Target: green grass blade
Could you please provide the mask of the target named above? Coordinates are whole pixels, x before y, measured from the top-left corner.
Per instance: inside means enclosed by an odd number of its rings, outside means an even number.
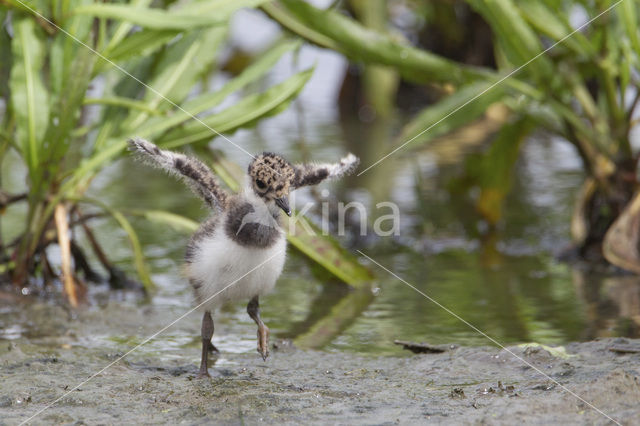
[[[152,293],[155,289],[155,285],[151,279],[145,260],[143,252],[136,232],[129,222],[124,216],[123,214],[116,210],[110,209],[111,214],[127,234],[133,250],[135,266],[139,277],[144,287],[148,293]]]
[[[633,48],[637,55],[640,55],[640,42],[638,34],[638,20],[639,18],[636,7],[635,0],[626,0],[619,5],[618,14],[623,23],[624,28]]]
[[[338,51],[340,51],[340,45],[332,39],[317,31],[311,29],[294,16],[286,9],[274,3],[266,3],[260,8],[274,20],[278,22],[285,28],[316,45]]]
[[[133,28],[132,24],[128,22],[119,22],[113,32],[105,49],[105,52],[111,51],[111,50],[116,48],[130,32]],[[134,0],[130,2],[130,6],[135,7],[146,7],[151,4],[152,0]]]
[[[111,61],[117,63],[122,62],[137,57],[149,55],[175,38],[179,31],[175,30],[161,30],[143,29],[125,38],[119,43],[112,47],[105,50],[104,55]],[[112,65],[105,61],[101,61],[98,71],[103,71]]]
[[[523,18],[512,0],[468,0],[469,4],[479,13],[483,16],[490,26],[505,54],[510,63],[516,66],[523,65],[543,51],[542,45],[537,35]],[[539,57],[526,67],[525,71],[541,79],[553,74],[551,61],[543,55]]]
[[[54,98],[52,105],[59,101],[55,97],[65,96],[64,84],[69,84],[70,75],[73,71],[74,64],[79,54],[85,54],[87,49],[68,35],[62,32],[57,32],[49,48],[50,84],[50,89]],[[61,23],[63,29],[77,39],[91,45],[90,35],[93,24],[93,20],[90,16],[68,15],[64,12],[61,13],[65,17]],[[84,0],[66,0],[64,9],[73,9],[81,4]],[[95,56],[92,52],[91,55]]]
[[[345,249],[332,237],[328,235],[323,235],[319,228],[304,217],[299,217],[293,232],[287,234],[288,241],[298,250],[317,264],[345,283],[357,289],[368,288],[374,277],[370,270],[359,264],[356,257]]]
[[[123,97],[113,96],[114,97],[92,98],[86,98],[83,100],[83,104],[88,105],[105,105],[116,106],[128,109],[135,110],[139,110],[144,112],[150,115],[157,115],[161,114],[159,111],[148,106],[147,103],[128,98]]]
[[[256,119],[271,113],[289,102],[302,88],[311,75],[312,70],[307,70],[294,76],[282,83],[275,86],[263,93],[247,97],[221,113],[211,117],[214,125],[220,125],[221,131],[229,131],[244,125],[254,123]],[[126,146],[126,137],[110,138],[100,150],[91,157],[83,161],[61,188],[63,194],[70,193],[78,183],[91,177],[96,171],[110,160],[122,153]],[[199,122],[189,123],[190,133],[184,133],[187,126],[175,131],[174,138],[170,140],[172,147],[184,145],[193,141],[186,138],[201,140],[212,137],[211,132]]]
[[[84,97],[91,81],[93,66],[97,58],[94,54],[86,49],[80,49],[69,63],[65,65],[65,78],[58,92],[56,90],[52,105],[51,122],[45,137],[49,147],[44,150],[42,167],[46,168],[48,176],[56,176],[63,165],[69,168],[74,168],[80,156],[80,150],[72,150],[72,144],[78,145],[80,141],[74,141],[73,130],[77,128],[82,111]]]
[[[239,128],[253,126],[258,119],[280,112],[288,105],[304,86],[313,73],[313,68],[294,75],[282,83],[274,86],[264,92],[248,96],[244,98],[234,105],[221,112],[202,119],[208,126],[220,133],[233,131]],[[204,126],[200,122],[192,121],[183,127],[170,132],[158,141],[163,147],[170,148],[178,147],[186,144],[208,140],[216,136],[210,129]]]
[[[213,14],[216,16],[223,18],[227,18],[234,12],[242,8],[254,8],[271,0],[209,0],[207,1],[197,1],[188,3],[175,8],[179,13],[185,13],[191,15]]]
[[[147,120],[144,124],[135,131],[135,135],[145,138],[150,138],[154,139],[163,132],[169,129],[192,119],[192,116],[200,114],[216,106],[233,93],[243,88],[262,77],[269,72],[275,63],[286,53],[298,48],[302,44],[297,41],[288,41],[278,44],[266,52],[262,55],[239,75],[226,83],[219,91],[212,93],[206,93],[198,96],[184,103],[182,106],[189,114],[187,114],[182,111],[175,111],[168,117]]]
[[[141,217],[150,222],[168,226],[177,231],[187,233],[194,233],[198,228],[199,224],[196,222],[186,217],[176,214],[161,210],[131,210],[123,212],[129,215],[137,216]]]
[[[521,16],[535,29],[555,41],[561,40],[573,31],[573,29],[563,14],[558,14],[543,3],[537,0],[518,1],[518,7],[521,12]],[[593,54],[593,47],[582,33],[577,32],[572,35],[563,41],[563,45],[565,45],[578,55],[584,56]]]
[[[314,7],[304,1],[296,0],[282,0],[275,4],[285,9],[288,17],[297,19],[301,25],[332,40],[339,46],[339,50],[352,59],[372,63],[376,63],[395,67],[405,78],[419,83],[450,82],[457,84],[489,76],[492,72],[480,68],[462,65],[455,62],[414,47],[393,37],[367,28],[356,21],[332,10],[322,10]],[[288,26],[289,30],[296,31],[295,27]],[[281,25],[286,25],[288,21],[281,21]],[[304,37],[305,33],[301,31],[300,36]]]
[[[154,67],[154,72],[147,84],[155,90],[148,89],[145,93],[145,100],[149,109],[157,109],[166,110],[172,107],[170,103],[165,101],[165,97],[176,103],[180,103],[189,93],[208,65],[214,61],[216,53],[226,34],[225,26],[211,29],[190,32],[167,49]],[[137,128],[145,122],[150,114],[136,110],[123,126],[126,133],[136,132]]]
[[[526,137],[534,128],[533,121],[525,117],[517,119],[504,125],[494,138],[488,151],[479,158],[471,158],[467,163],[467,167],[475,181],[480,185],[480,194],[476,202],[476,208],[489,224],[494,225],[501,219],[503,203],[505,198],[511,189],[513,182],[512,174],[519,156],[520,149]]]
[[[400,134],[396,139],[395,145],[400,146],[410,140],[409,146],[414,147],[428,142],[437,137],[452,131],[477,119],[484,114],[489,105],[502,99],[506,93],[504,86],[498,85],[488,90],[491,85],[491,82],[478,82],[463,87],[436,103],[426,108],[408,123],[404,127]],[[460,107],[477,96],[477,98],[461,108]],[[480,94],[486,90],[485,94]]]
[[[16,119],[18,144],[28,168],[33,188],[37,191],[39,186],[41,173],[40,166],[41,147],[47,128],[49,117],[49,94],[44,85],[41,74],[44,64],[45,44],[33,19],[28,16],[16,16],[13,21],[14,37],[12,42],[13,62],[9,84],[11,95],[12,109]]]
[[[149,8],[119,4],[109,4],[95,3],[93,4],[80,6],[74,9],[73,13],[79,15],[87,15],[102,18],[114,19],[127,22],[147,28],[162,30],[187,30],[204,27],[209,27],[222,25],[226,25],[226,18],[213,14],[209,15],[203,14],[189,14],[172,11],[167,11],[156,8]]]
[[[134,257],[134,263],[139,277],[146,291],[150,294],[156,289],[155,285],[151,279],[146,263],[143,251],[136,232],[124,215],[119,210],[115,209],[96,199],[84,197],[77,199],[80,201],[92,204],[97,206],[113,217],[120,226],[126,233],[131,245]]]

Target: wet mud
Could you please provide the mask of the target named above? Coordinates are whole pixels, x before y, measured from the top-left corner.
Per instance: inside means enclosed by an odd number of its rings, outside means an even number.
[[[383,424],[428,422],[447,424],[551,424],[612,424],[605,414],[623,424],[636,424],[640,416],[640,353],[640,340],[616,338],[564,345],[564,350],[549,350],[536,346],[511,346],[506,348],[521,359],[500,348],[453,346],[442,353],[414,354],[407,352],[405,356],[361,356],[350,353],[300,350],[285,341],[275,341],[266,363],[254,349],[231,353],[222,348],[222,353],[210,369],[211,379],[197,379],[199,350],[196,338],[172,353],[142,347],[70,392],[75,387],[117,359],[144,339],[162,313],[133,308],[79,312],[70,320],[68,312],[50,305],[34,304],[25,310],[40,310],[32,318],[40,316],[50,319],[38,327],[39,332],[26,327],[18,337],[0,340],[0,424],[14,425],[28,419],[56,399],[62,399],[32,419],[30,424],[209,424],[305,423],[322,424]],[[139,341],[95,338],[129,323],[130,333],[141,336]],[[183,326],[196,331],[197,317]],[[539,373],[536,368],[548,375],[553,381]],[[562,386],[579,396],[582,400],[566,391]],[[161,334],[157,341],[167,338]]]

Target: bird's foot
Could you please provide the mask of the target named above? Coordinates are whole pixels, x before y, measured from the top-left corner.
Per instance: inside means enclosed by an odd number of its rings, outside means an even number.
[[[201,368],[196,377],[198,379],[209,378],[211,377],[207,369],[204,369],[204,370]]]
[[[269,342],[269,330],[267,326],[263,325],[264,326],[259,327],[257,335],[258,339],[258,345],[257,350],[263,358],[265,362],[269,354],[269,348],[268,350]]]

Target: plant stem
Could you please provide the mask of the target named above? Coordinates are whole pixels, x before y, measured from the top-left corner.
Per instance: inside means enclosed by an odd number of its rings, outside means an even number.
[[[78,298],[76,285],[71,266],[71,253],[67,215],[67,211],[63,203],[58,203],[55,208],[54,217],[58,235],[58,242],[61,252],[61,258],[62,278],[66,295],[71,306],[75,308],[78,306]]]

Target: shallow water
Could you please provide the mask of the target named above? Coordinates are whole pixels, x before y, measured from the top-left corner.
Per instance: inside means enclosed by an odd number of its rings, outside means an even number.
[[[569,223],[573,198],[583,178],[578,158],[567,143],[536,134],[526,144],[514,176],[514,188],[507,200],[504,220],[497,231],[487,234],[470,201],[474,191],[463,190],[459,180],[466,154],[479,151],[478,143],[452,146],[443,141],[423,150],[400,152],[361,176],[322,186],[330,190],[330,198],[343,201],[358,200],[368,204],[369,225],[377,215],[389,213],[375,208],[377,202],[391,200],[401,208],[400,236],[357,238],[352,232],[340,239],[354,251],[360,249],[431,298],[432,302],[386,272],[363,259],[377,275],[373,296],[353,293],[314,270],[300,255],[292,252],[275,292],[262,300],[263,317],[276,337],[290,337],[332,351],[351,351],[366,354],[401,353],[393,339],[473,345],[492,343],[469,324],[502,343],[533,341],[548,344],[591,339],[597,336],[637,336],[640,325],[640,279],[632,276],[618,277],[595,273],[584,266],[572,266],[556,261],[554,256],[569,244]],[[321,161],[335,160],[347,150],[356,152],[365,168],[387,152],[392,126],[384,123],[345,123],[339,119],[333,101],[342,63],[336,56],[307,48],[299,60],[304,63],[320,59],[316,76],[302,94],[299,106],[264,122],[256,130],[239,132],[229,137],[252,153],[268,149],[280,152],[294,162],[310,158]],[[144,326],[158,329],[191,308],[191,290],[180,274],[180,265],[188,235],[158,225],[135,220],[159,290],[147,306],[131,295],[109,295],[105,288],[91,290],[91,310],[98,312],[119,305],[164,312]],[[164,209],[202,221],[208,214],[186,188],[155,170],[139,167],[126,158],[109,167],[93,183],[92,194],[117,207]],[[234,305],[216,315],[216,343],[225,353],[255,351],[255,330],[242,305]],[[186,317],[184,325],[168,330],[143,349],[168,357],[180,355],[185,347],[197,348],[199,320],[195,314]],[[96,222],[100,241],[119,266],[132,273],[131,256],[125,234],[109,220]],[[13,306],[4,306],[0,311],[0,339],[13,340],[42,328],[42,324],[23,322]],[[83,343],[89,346],[140,342],[137,323],[128,330],[106,327]],[[219,138],[211,145],[244,166],[250,158]],[[309,339],[313,331],[340,318],[329,334]],[[18,221],[19,211],[2,219],[5,235]],[[285,59],[273,75],[276,80],[292,66]],[[307,189],[297,196],[297,206],[312,199]],[[319,207],[309,215],[317,218]],[[460,317],[452,315],[435,301]]]
[[[354,249],[359,249],[469,323],[503,344],[530,341],[551,344],[591,339],[597,336],[637,335],[639,281],[635,276],[620,277],[600,275],[581,267],[574,267],[554,260],[554,253],[568,244],[568,223],[573,195],[582,175],[560,141],[530,140],[515,175],[514,191],[507,201],[505,222],[496,233],[482,237],[481,226],[466,196],[460,195],[452,181],[461,167],[458,159],[440,158],[438,152],[421,152],[417,157],[392,159],[382,172],[393,183],[388,196],[401,207],[401,231],[398,237],[341,238]],[[468,325],[373,264],[369,264],[376,274],[373,297],[350,292],[338,283],[317,274],[306,260],[293,251],[274,293],[262,300],[263,317],[276,337],[303,339],[310,346],[369,354],[400,353],[393,339],[485,346],[491,342]],[[154,170],[135,167],[127,159],[111,167],[96,183],[96,193],[115,206],[134,208],[162,208],[200,220],[208,214],[186,189]],[[165,312],[155,326],[159,328],[191,308],[191,290],[180,274],[180,264],[188,235],[157,225],[134,219],[160,291],[144,309]],[[240,304],[226,308],[216,316],[215,343],[226,353],[255,351],[255,327]],[[162,357],[183,356],[185,346],[196,360],[198,341],[199,317],[192,313],[183,326],[168,331],[144,347],[144,352],[162,353]],[[98,236],[122,268],[132,271],[126,236],[109,221],[99,223]],[[107,329],[86,345],[133,344],[145,338],[136,332],[136,323],[129,330]],[[350,179],[346,185],[326,186],[341,199],[367,199],[368,187],[362,187],[358,179]],[[135,306],[140,303],[133,296],[123,300],[104,294],[94,300],[92,309],[121,304]],[[342,318],[334,334],[309,341],[306,336],[333,318]],[[333,139],[334,145],[309,147],[317,158],[330,159],[344,141]],[[2,338],[11,339],[20,335],[23,325],[10,321],[11,315],[0,315],[5,325]],[[336,122],[328,132],[340,134],[340,127]],[[379,178],[373,169],[368,182]]]

